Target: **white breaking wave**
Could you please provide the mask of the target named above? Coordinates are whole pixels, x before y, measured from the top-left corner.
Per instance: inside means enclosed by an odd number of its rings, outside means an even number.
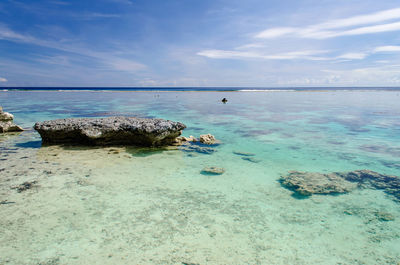
[[[291,91],[295,91],[297,90],[289,89],[245,89],[241,90],[237,90],[240,92],[284,92]]]

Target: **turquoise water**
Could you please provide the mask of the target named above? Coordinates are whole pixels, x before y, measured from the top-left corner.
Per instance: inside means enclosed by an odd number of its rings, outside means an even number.
[[[400,260],[400,203],[383,191],[366,188],[335,196],[322,195],[300,198],[279,184],[279,177],[292,170],[320,172],[324,173],[365,169],[400,176],[400,91],[253,92],[73,92],[58,92],[2,91],[0,95],[0,104],[5,110],[14,114],[16,123],[28,129],[20,134],[0,135],[0,201],[9,203],[0,205],[0,264],[283,264],[397,264]],[[211,133],[222,142],[211,155],[174,149],[140,149],[129,147],[86,148],[53,146],[41,147],[39,134],[30,129],[36,121],[72,117],[102,117],[117,115],[164,118],[183,122],[188,126],[183,132],[183,136]],[[200,174],[202,168],[212,166],[225,168],[224,175],[213,176]],[[257,163],[245,160],[233,152],[253,152]],[[15,187],[27,181],[35,181],[30,189],[20,192]],[[385,221],[378,217],[380,213],[391,215],[393,220]],[[224,96],[229,100],[226,105],[219,102]]]

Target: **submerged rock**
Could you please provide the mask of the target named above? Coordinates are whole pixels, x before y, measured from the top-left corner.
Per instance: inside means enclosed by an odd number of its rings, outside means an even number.
[[[32,187],[36,186],[37,181],[35,181],[27,182],[29,181],[25,182],[17,186],[13,187],[13,189],[16,189],[18,193],[20,193],[27,190],[32,188]]]
[[[179,149],[186,152],[195,152],[205,154],[211,154],[215,152],[217,150],[213,147],[219,143],[219,141],[217,141],[213,135],[209,134],[205,135],[200,135],[200,139],[199,140],[197,139],[193,136],[187,137],[182,136],[175,139],[175,141],[174,145],[180,146],[179,147]]]
[[[378,173],[370,170],[357,170],[352,172],[342,173],[338,173],[345,179],[353,182],[357,182],[365,187],[369,187],[370,188],[383,190],[387,193],[395,196],[400,201],[400,178],[396,176],[387,175]]]
[[[118,116],[116,117],[98,118],[94,119],[86,118],[78,118],[62,119],[39,122],[34,125],[34,129],[38,131],[42,138],[43,144],[73,144],[96,145],[127,145],[156,146],[169,145],[175,143],[175,138],[179,136],[186,127],[183,123],[160,119],[150,119]]]
[[[255,156],[255,154],[253,153],[238,151],[233,151],[233,154],[241,156]]]
[[[217,150],[211,147],[205,146],[195,143],[188,143],[190,144],[185,144],[180,146],[179,149],[186,152],[195,152],[205,154],[211,154],[215,152]]]
[[[280,180],[281,184],[286,187],[293,190],[298,193],[304,195],[320,194],[341,193],[349,192],[355,188],[360,187],[383,190],[388,194],[393,195],[398,200],[400,200],[400,178],[396,176],[392,176],[378,173],[370,170],[354,170],[356,171],[344,172],[337,172],[326,174],[310,172],[304,172],[292,171],[286,176],[282,176]]]
[[[395,219],[395,217],[391,214],[387,212],[379,211],[374,213],[377,219],[380,221],[386,222],[390,221],[394,221]]]
[[[19,126],[13,123],[14,116],[11,114],[7,112],[3,112],[3,110],[1,106],[0,108],[0,133],[11,132],[16,132],[23,131],[23,129]]]
[[[286,187],[302,195],[322,194],[341,193],[345,193],[350,191],[356,188],[356,184],[353,183],[344,179],[339,175],[335,173],[325,174],[311,172],[307,172],[291,171],[288,175],[281,177],[281,184]]]
[[[205,167],[207,168],[203,168],[201,172],[203,174],[216,175],[220,175],[224,173],[225,171],[225,169],[217,167]]]
[[[262,161],[259,159],[257,159],[253,157],[241,157],[242,160],[248,161],[254,163],[258,163]]]

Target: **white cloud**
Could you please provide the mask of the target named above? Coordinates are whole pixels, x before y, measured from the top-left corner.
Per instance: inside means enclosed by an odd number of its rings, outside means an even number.
[[[348,27],[362,25],[386,21],[393,19],[397,19],[400,18],[400,8],[396,8],[365,15],[361,15],[343,19],[338,19],[330,21],[317,25],[317,28],[324,29],[330,29]]]
[[[329,52],[324,50],[314,50],[298,51],[282,53],[270,54],[265,54],[253,52],[243,51],[219,50],[205,50],[196,54],[203,56],[210,58],[217,59],[238,59],[243,58],[254,59],[277,60],[303,59],[308,60],[323,60],[327,59],[323,57],[318,57],[314,56]]]
[[[204,56],[210,58],[218,59],[222,59],[243,58],[260,58],[260,55],[255,53],[245,52],[236,51],[216,50],[206,50],[196,53],[201,56]]]
[[[368,55],[368,53],[346,53],[336,57],[338,59],[343,59],[356,60],[360,60],[366,58]]]
[[[400,46],[379,46],[381,47],[376,47],[374,50],[374,52],[400,52]]]
[[[6,78],[0,77],[0,82],[7,82],[8,80]]]
[[[365,27],[356,28],[354,29],[341,32],[337,32],[333,34],[333,38],[335,36],[357,35],[368,34],[384,32],[396,31],[400,30],[400,22],[396,22],[396,23],[377,25]]]
[[[400,8],[396,8],[370,14],[341,19],[332,20],[324,23],[302,27],[280,27],[268,29],[255,35],[256,38],[263,38],[268,39],[286,36],[305,38],[323,39],[336,37],[378,33],[396,31],[400,30],[400,22],[397,21],[392,23],[380,24],[372,25],[350,29],[345,29],[347,28],[357,26],[383,22],[395,19],[400,19]]]
[[[297,28],[287,27],[277,27],[279,28],[274,28],[266,30],[257,34],[255,37],[258,38],[275,38],[290,34],[296,32]]]
[[[317,61],[337,61],[335,62],[354,60],[360,60],[364,59],[377,51],[376,50],[369,52],[352,52],[346,53],[336,56],[320,56],[323,54],[327,54],[332,51],[326,50],[315,50],[295,51],[282,53],[268,54],[264,54],[256,52],[243,51],[221,50],[205,50],[196,54],[203,56],[210,58],[217,59],[252,59],[275,60],[286,60],[299,59]],[[391,47],[398,47],[396,46],[386,46],[380,48]],[[400,45],[398,50],[395,51],[400,51]]]
[[[247,44],[234,48],[238,50],[247,49],[261,48],[265,47],[265,44],[259,43],[249,43],[251,44]]]

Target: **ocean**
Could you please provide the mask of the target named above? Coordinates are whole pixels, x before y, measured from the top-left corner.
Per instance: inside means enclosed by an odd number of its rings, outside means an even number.
[[[363,185],[342,194],[317,194],[303,196],[283,185],[281,179],[292,171],[328,173],[365,169],[400,177],[400,88],[237,88],[106,88],[3,88],[0,92],[0,106],[15,116],[14,122],[26,129],[23,133],[0,134],[0,253],[0,264],[398,264],[400,260],[400,202],[394,195],[369,185]],[[32,129],[35,122],[60,118],[120,116],[118,115],[167,119],[187,124],[183,136],[213,134],[221,143],[208,151],[173,148],[42,146],[39,134]],[[202,169],[213,166],[226,170],[222,175],[203,175]],[[31,183],[26,189],[19,188],[25,183]],[[229,101],[223,105],[221,98]]]

